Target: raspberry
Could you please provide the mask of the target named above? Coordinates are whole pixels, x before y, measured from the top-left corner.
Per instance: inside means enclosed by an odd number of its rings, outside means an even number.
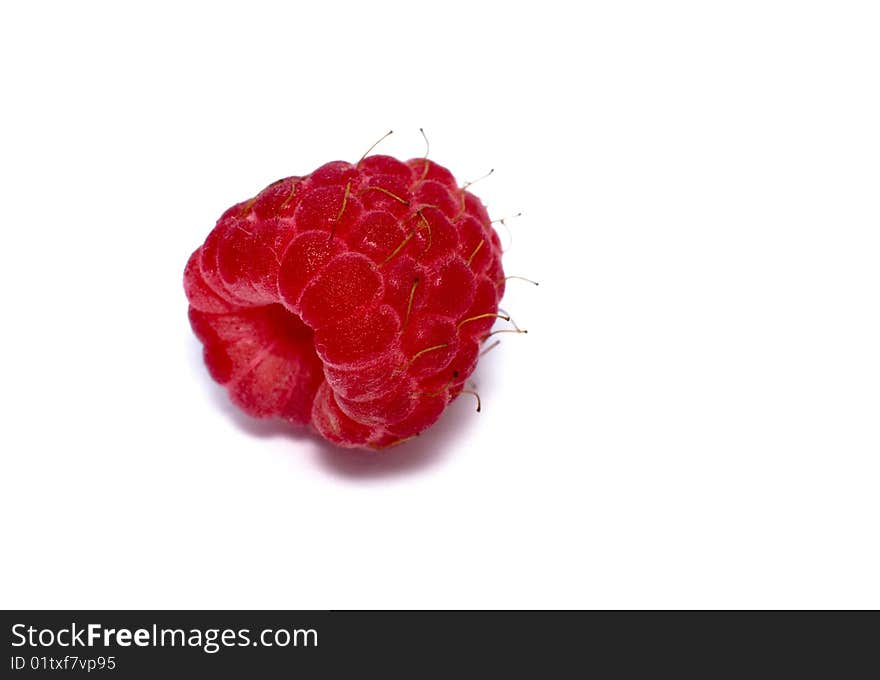
[[[212,378],[226,387],[233,402],[252,416],[281,418],[315,428],[320,435],[339,446],[382,448],[415,436],[436,421],[476,368],[480,345],[495,320],[505,284],[499,239],[479,198],[459,186],[448,169],[424,158],[401,162],[389,156],[372,155],[355,164],[339,161],[328,163],[306,176],[280,179],[249,200],[229,208],[185,266],[184,283],[192,329],[204,346],[204,360]]]

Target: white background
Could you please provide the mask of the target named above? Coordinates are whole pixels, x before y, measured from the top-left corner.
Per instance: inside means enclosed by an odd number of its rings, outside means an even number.
[[[875,3],[815,2],[377,3],[329,3],[4,3],[0,16],[3,333],[0,607],[338,608],[385,607],[879,607],[880,243],[880,23]],[[512,281],[503,304],[531,334],[508,337],[482,361],[476,376],[484,412],[463,397],[421,441],[378,455],[341,454],[315,440],[238,414],[207,376],[187,322],[181,279],[184,263],[224,209],[286,174],[303,174],[331,159],[355,160],[390,127],[396,131],[377,151],[407,158],[423,154],[420,126],[429,133],[432,156],[464,181],[497,170],[474,188],[497,218],[517,212],[505,270],[540,280],[540,288]]]

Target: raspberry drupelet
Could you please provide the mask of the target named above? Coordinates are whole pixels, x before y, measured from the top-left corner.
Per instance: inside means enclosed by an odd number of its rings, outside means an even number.
[[[495,320],[505,285],[499,238],[480,199],[458,185],[449,170],[425,158],[401,162],[389,156],[372,155],[355,164],[332,161],[304,177],[289,177],[271,184],[253,198],[229,208],[185,266],[184,281],[192,329],[204,346],[204,361],[213,379],[226,387],[233,402],[253,417],[277,417],[312,427],[326,439],[342,447],[384,448],[415,436],[435,422],[452,399],[460,394],[477,364],[481,344]]]

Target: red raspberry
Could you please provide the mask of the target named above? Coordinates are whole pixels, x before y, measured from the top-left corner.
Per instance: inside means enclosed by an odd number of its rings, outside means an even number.
[[[339,161],[326,164],[305,177],[287,177],[268,186],[256,196],[225,211],[203,245],[192,254],[183,273],[192,329],[204,345],[204,360],[213,379],[226,386],[232,400],[247,413],[260,417],[279,416],[292,422],[313,425],[322,436],[339,446],[381,448],[414,436],[436,421],[476,367],[480,344],[494,322],[505,284],[499,239],[479,198],[459,187],[448,169],[422,158],[401,162],[389,156],[373,155],[354,165]]]

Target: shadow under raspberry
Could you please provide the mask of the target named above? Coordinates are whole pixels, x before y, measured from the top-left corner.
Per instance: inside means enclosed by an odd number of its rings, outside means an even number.
[[[462,444],[467,441],[467,432],[479,419],[479,414],[474,412],[472,404],[466,399],[457,399],[446,410],[437,422],[420,435],[399,445],[383,450],[358,450],[344,449],[320,443],[319,461],[325,470],[347,478],[364,479],[388,477],[422,471],[452,455],[468,455]]]

